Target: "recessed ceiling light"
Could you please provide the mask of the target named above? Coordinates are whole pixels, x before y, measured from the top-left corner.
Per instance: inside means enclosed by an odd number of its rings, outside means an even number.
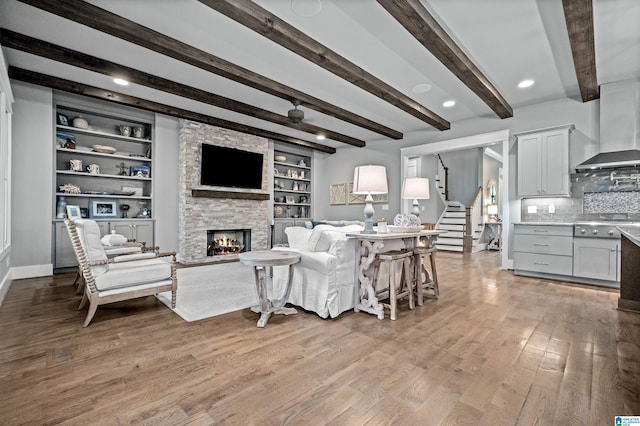
[[[518,87],[521,88],[526,88],[530,87],[534,84],[534,80],[526,79],[528,80],[524,80],[519,83],[518,82]]]
[[[291,0],[290,6],[293,12],[298,15],[302,17],[312,17],[316,15],[321,11],[322,7],[321,0]]]
[[[413,87],[412,90],[413,93],[424,93],[429,91],[430,89],[431,91],[431,85],[424,83],[420,84],[418,84]]]
[[[130,83],[126,80],[119,78],[114,78],[113,80],[116,84],[125,86],[129,84]]]
[[[322,135],[320,134],[316,136],[316,139],[319,140],[323,140],[325,139],[325,135]]]
[[[448,108],[454,107],[453,106],[457,103],[453,100],[449,100],[442,103],[443,107]]]

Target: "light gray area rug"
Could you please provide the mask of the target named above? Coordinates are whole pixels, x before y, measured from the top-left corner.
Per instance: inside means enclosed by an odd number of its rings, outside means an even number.
[[[254,271],[252,267],[236,262],[227,263],[194,267],[181,268],[177,270],[178,285],[176,307],[174,311],[186,321],[190,322],[243,309],[257,305],[257,301]],[[171,292],[164,292],[157,295],[157,298],[170,308],[171,304]]]

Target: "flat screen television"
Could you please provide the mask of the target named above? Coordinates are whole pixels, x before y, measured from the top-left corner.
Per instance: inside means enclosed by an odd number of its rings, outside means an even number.
[[[239,188],[258,189],[262,189],[263,159],[263,154],[231,148],[202,143],[201,172],[201,185]]]

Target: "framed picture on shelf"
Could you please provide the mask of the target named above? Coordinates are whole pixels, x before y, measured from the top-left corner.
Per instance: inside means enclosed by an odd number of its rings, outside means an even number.
[[[118,217],[118,205],[117,201],[105,200],[92,200],[90,206],[90,216],[93,218],[109,218]]]
[[[295,203],[294,198],[293,196],[286,196],[285,200],[286,204],[293,204]]]
[[[150,174],[150,168],[147,166],[132,166],[131,169],[131,176],[148,178]]]
[[[89,218],[89,209],[87,208],[80,208],[80,212],[81,218]]]
[[[79,206],[75,205],[67,205],[66,208],[67,213],[67,217],[70,219],[76,219],[81,218],[81,214]]]
[[[67,126],[69,126],[69,120],[67,116],[63,114],[59,113],[57,113],[57,124]]]

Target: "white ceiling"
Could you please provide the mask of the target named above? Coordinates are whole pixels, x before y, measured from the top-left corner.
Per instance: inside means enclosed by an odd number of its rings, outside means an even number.
[[[563,97],[580,98],[563,12],[561,0],[421,0],[424,5],[498,90],[513,109]],[[258,4],[360,67],[389,84],[450,122],[453,129],[459,121],[479,117],[500,120],[493,111],[439,62],[374,0],[255,0]],[[418,119],[289,51],[195,0],[91,0],[90,3],[201,49],[221,58],[404,133],[427,131],[439,132]],[[41,39],[284,115],[293,106],[287,101],[245,86],[14,0],[1,0],[0,5],[0,27]],[[640,79],[640,0],[593,0],[597,75],[599,85],[624,79]],[[124,87],[116,86],[109,77],[4,47],[7,64],[128,94],[314,142],[314,135],[134,84]],[[367,141],[383,140],[387,137],[303,107],[306,119],[312,124]],[[294,13],[291,6],[312,7],[319,1],[322,8],[315,16],[305,17]],[[414,94],[411,87],[421,83],[431,84],[431,91]],[[519,90],[516,83],[527,78],[535,80],[535,86]],[[319,143],[339,149],[348,145],[328,139]],[[455,107],[447,109],[441,105],[448,98],[457,101]]]

